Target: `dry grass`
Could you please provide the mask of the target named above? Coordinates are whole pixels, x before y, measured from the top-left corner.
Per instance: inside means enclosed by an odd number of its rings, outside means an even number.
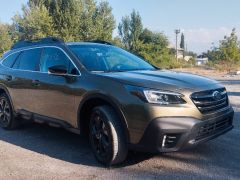
[[[173,69],[176,71],[191,73],[205,76],[212,77],[217,77],[226,75],[229,72],[225,71],[221,71],[219,70],[213,69],[206,67],[193,67],[191,68],[183,68]]]

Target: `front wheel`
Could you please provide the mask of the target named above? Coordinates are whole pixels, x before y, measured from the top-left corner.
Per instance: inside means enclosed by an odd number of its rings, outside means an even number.
[[[93,109],[91,114],[89,126],[90,130],[89,135],[90,143],[93,150],[95,156],[100,163],[107,165],[112,165],[120,163],[124,161],[127,155],[128,151],[126,140],[126,138],[124,134],[124,130],[120,121],[117,115],[113,109],[109,106],[100,106]]]
[[[7,95],[5,94],[1,94],[0,97],[0,127],[1,127],[8,130],[17,128],[19,126],[19,122],[15,117],[14,115],[12,106]]]

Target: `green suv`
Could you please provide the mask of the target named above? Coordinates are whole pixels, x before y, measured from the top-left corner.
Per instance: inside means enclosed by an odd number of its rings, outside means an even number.
[[[87,134],[94,154],[98,161],[106,165],[118,164],[125,160],[129,149],[151,152],[171,152],[194,146],[223,134],[233,128],[232,122],[234,112],[229,102],[226,90],[220,83],[207,78],[195,75],[159,69],[140,58],[122,49],[103,41],[66,43],[56,38],[45,38],[38,41],[21,41],[17,43],[7,52],[3,56],[0,63],[0,126],[5,129],[13,129],[18,127],[23,119],[48,124],[55,127],[61,127],[78,134]]]

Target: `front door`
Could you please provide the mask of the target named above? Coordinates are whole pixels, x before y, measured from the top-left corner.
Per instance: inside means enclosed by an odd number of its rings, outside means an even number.
[[[35,88],[30,91],[32,99],[32,102],[34,102],[34,113],[56,119],[65,121],[75,127],[77,126],[77,108],[75,105],[75,86],[77,81],[80,77],[78,71],[69,58],[64,52],[64,51],[58,48],[54,47],[48,47],[43,50],[41,58],[40,63],[39,73],[35,76],[33,80],[35,83]],[[66,67],[68,71],[67,75],[52,74],[48,73],[48,69],[54,66],[62,66]]]

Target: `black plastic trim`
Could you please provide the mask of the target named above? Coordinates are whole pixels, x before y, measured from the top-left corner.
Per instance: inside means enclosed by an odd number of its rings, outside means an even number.
[[[168,117],[153,119],[146,129],[143,136],[138,144],[130,144],[130,148],[136,150],[147,152],[151,152],[155,153],[160,152],[171,152],[189,148],[194,146],[200,143],[202,143],[215,138],[229,131],[233,128],[232,122],[234,113],[231,107],[229,111],[224,114],[211,119],[201,120],[189,117]],[[230,119],[231,124],[225,128],[198,140],[190,142],[190,141],[195,139],[197,135],[199,128],[206,123],[210,123],[222,119],[226,119]],[[181,135],[177,142],[175,147],[169,148],[165,148],[161,146],[163,141],[164,135],[173,134],[171,133]]]

